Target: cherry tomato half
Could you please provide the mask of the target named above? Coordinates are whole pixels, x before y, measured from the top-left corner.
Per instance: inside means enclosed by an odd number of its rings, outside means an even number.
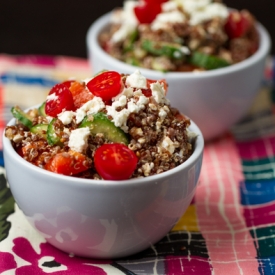
[[[224,27],[225,31],[229,37],[231,39],[240,37],[244,35],[246,35],[245,34],[251,26],[251,23],[249,19],[246,15],[245,12],[233,11],[229,13],[229,15],[226,23]]]
[[[156,17],[161,11],[161,2],[159,3],[149,2],[143,2],[138,5],[134,7],[134,12],[140,24],[149,24],[153,22],[153,21]]]
[[[125,145],[118,143],[114,143],[112,144],[105,144],[100,147],[95,151],[94,160],[95,167],[98,173],[103,179],[108,180],[122,180],[129,179],[135,170],[137,165],[138,159],[134,152]]]
[[[103,101],[108,101],[120,93],[122,85],[121,76],[118,72],[112,71],[106,71],[96,76],[87,83],[88,88],[92,93],[93,94],[98,97],[101,97]]]
[[[61,83],[56,85],[50,90],[49,95],[53,95],[54,93],[54,97],[46,100],[45,108],[45,112],[48,116],[55,117],[64,110],[74,110],[75,108],[74,104],[73,97],[69,89],[70,85],[71,84],[67,81],[63,83]]]

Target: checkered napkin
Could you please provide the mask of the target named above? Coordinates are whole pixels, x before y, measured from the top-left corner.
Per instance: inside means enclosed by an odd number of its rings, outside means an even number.
[[[29,225],[21,211],[17,206],[7,185],[2,155],[0,155],[0,274],[40,274],[60,274],[83,275],[87,274],[170,275],[196,275],[275,274],[275,141],[274,92],[272,87],[273,81],[273,59],[267,61],[266,78],[253,105],[245,118],[222,137],[206,144],[200,181],[194,199],[182,218],[166,237],[150,248],[140,253],[124,259],[103,261],[73,257],[53,247]],[[87,60],[66,57],[16,56],[0,55],[0,128],[2,132],[6,123],[10,118],[10,108],[17,104],[24,108],[41,103],[51,87],[55,84],[71,77],[82,79],[92,76]],[[56,228],[57,232],[62,233],[63,228]]]

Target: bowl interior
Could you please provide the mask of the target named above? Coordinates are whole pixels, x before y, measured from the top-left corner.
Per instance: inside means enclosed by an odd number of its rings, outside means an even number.
[[[113,63],[118,68],[122,71],[126,71],[127,72],[136,70],[138,68],[144,75],[149,76],[156,79],[165,77],[170,79],[201,78],[206,78],[220,75],[227,74],[233,71],[240,71],[244,68],[250,66],[255,63],[260,59],[265,58],[269,52],[271,47],[271,39],[269,34],[265,27],[259,22],[257,22],[257,29],[259,33],[260,37],[260,42],[258,50],[251,56],[245,60],[239,63],[231,65],[230,66],[214,70],[205,71],[197,73],[191,72],[161,72],[157,71],[134,66],[123,62],[113,57],[104,51],[99,44],[98,39],[99,34],[105,29],[109,27],[110,23],[110,19],[112,12],[110,12],[100,17],[92,24],[88,30],[86,38],[86,42],[88,47],[88,54],[90,48],[95,54],[99,54],[103,60]]]
[[[130,186],[143,184],[144,186],[149,182],[155,182],[162,178],[169,178],[173,174],[185,169],[192,165],[202,156],[204,147],[204,140],[203,135],[198,126],[191,120],[191,124],[189,128],[190,131],[196,133],[197,136],[194,142],[194,150],[192,154],[185,162],[178,166],[172,169],[157,175],[153,175],[148,177],[117,181],[108,180],[104,180],[104,186],[112,186],[116,185],[121,187],[130,185]],[[60,183],[70,184],[79,186],[84,185],[95,185],[102,186],[102,180],[96,180],[80,178],[71,177],[58,174],[42,169],[30,163],[22,158],[18,154],[14,149],[10,141],[5,137],[3,132],[3,144],[4,152],[8,152],[8,153],[13,160],[21,166],[28,170],[31,170],[32,172],[41,174],[46,177],[50,178],[60,179]],[[15,125],[16,121],[14,118],[6,125],[10,126]]]

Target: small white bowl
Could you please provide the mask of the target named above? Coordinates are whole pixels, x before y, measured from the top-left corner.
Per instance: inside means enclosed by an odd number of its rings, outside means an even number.
[[[119,181],[105,181],[84,179],[60,175],[42,169],[28,162],[18,155],[12,146],[9,139],[3,136],[4,159],[7,178],[13,195],[19,207],[33,226],[54,246],[66,252],[81,256],[96,258],[115,258],[127,256],[142,251],[155,243],[165,236],[186,211],[194,195],[201,169],[203,154],[204,142],[202,134],[197,126],[191,121],[190,130],[198,135],[194,145],[194,152],[188,160],[174,169],[157,175],[141,178]],[[8,125],[14,125],[16,119],[12,119]]]
[[[138,68],[145,77],[153,79],[160,79],[165,78],[169,86],[167,97],[171,100],[171,105],[177,108],[183,113],[194,120],[200,128],[204,136],[205,140],[209,140],[222,134],[237,122],[245,115],[252,103],[258,91],[263,79],[266,60],[270,50],[271,44],[270,36],[265,28],[258,22],[257,27],[260,37],[260,44],[259,48],[255,54],[246,60],[234,65],[223,68],[210,71],[200,72],[172,72],[164,73],[133,66],[120,61],[107,54],[101,47],[98,42],[98,37],[102,30],[108,27],[110,20],[111,12],[102,16],[91,25],[88,31],[86,39],[89,60],[94,74],[104,69],[113,70],[123,73],[130,73]]]

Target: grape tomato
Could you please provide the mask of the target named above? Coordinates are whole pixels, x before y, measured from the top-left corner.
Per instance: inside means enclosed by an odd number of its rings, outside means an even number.
[[[105,144],[100,147],[95,151],[94,160],[95,167],[98,173],[103,179],[108,180],[122,180],[129,179],[135,170],[137,165],[138,159],[135,153],[130,149],[126,145],[118,143],[114,143],[110,144]]]
[[[92,94],[98,97],[101,97],[103,101],[108,101],[119,94],[121,92],[122,86],[121,76],[118,72],[112,71],[106,71],[96,76],[87,83],[88,88]]]
[[[46,100],[45,107],[45,112],[48,116],[55,117],[60,113],[65,110],[74,110],[75,108],[73,98],[71,93],[69,89],[71,83],[67,82],[63,82],[65,83],[58,84],[53,87],[50,91],[48,96],[49,98]],[[51,95],[55,95],[50,97],[49,96]]]

